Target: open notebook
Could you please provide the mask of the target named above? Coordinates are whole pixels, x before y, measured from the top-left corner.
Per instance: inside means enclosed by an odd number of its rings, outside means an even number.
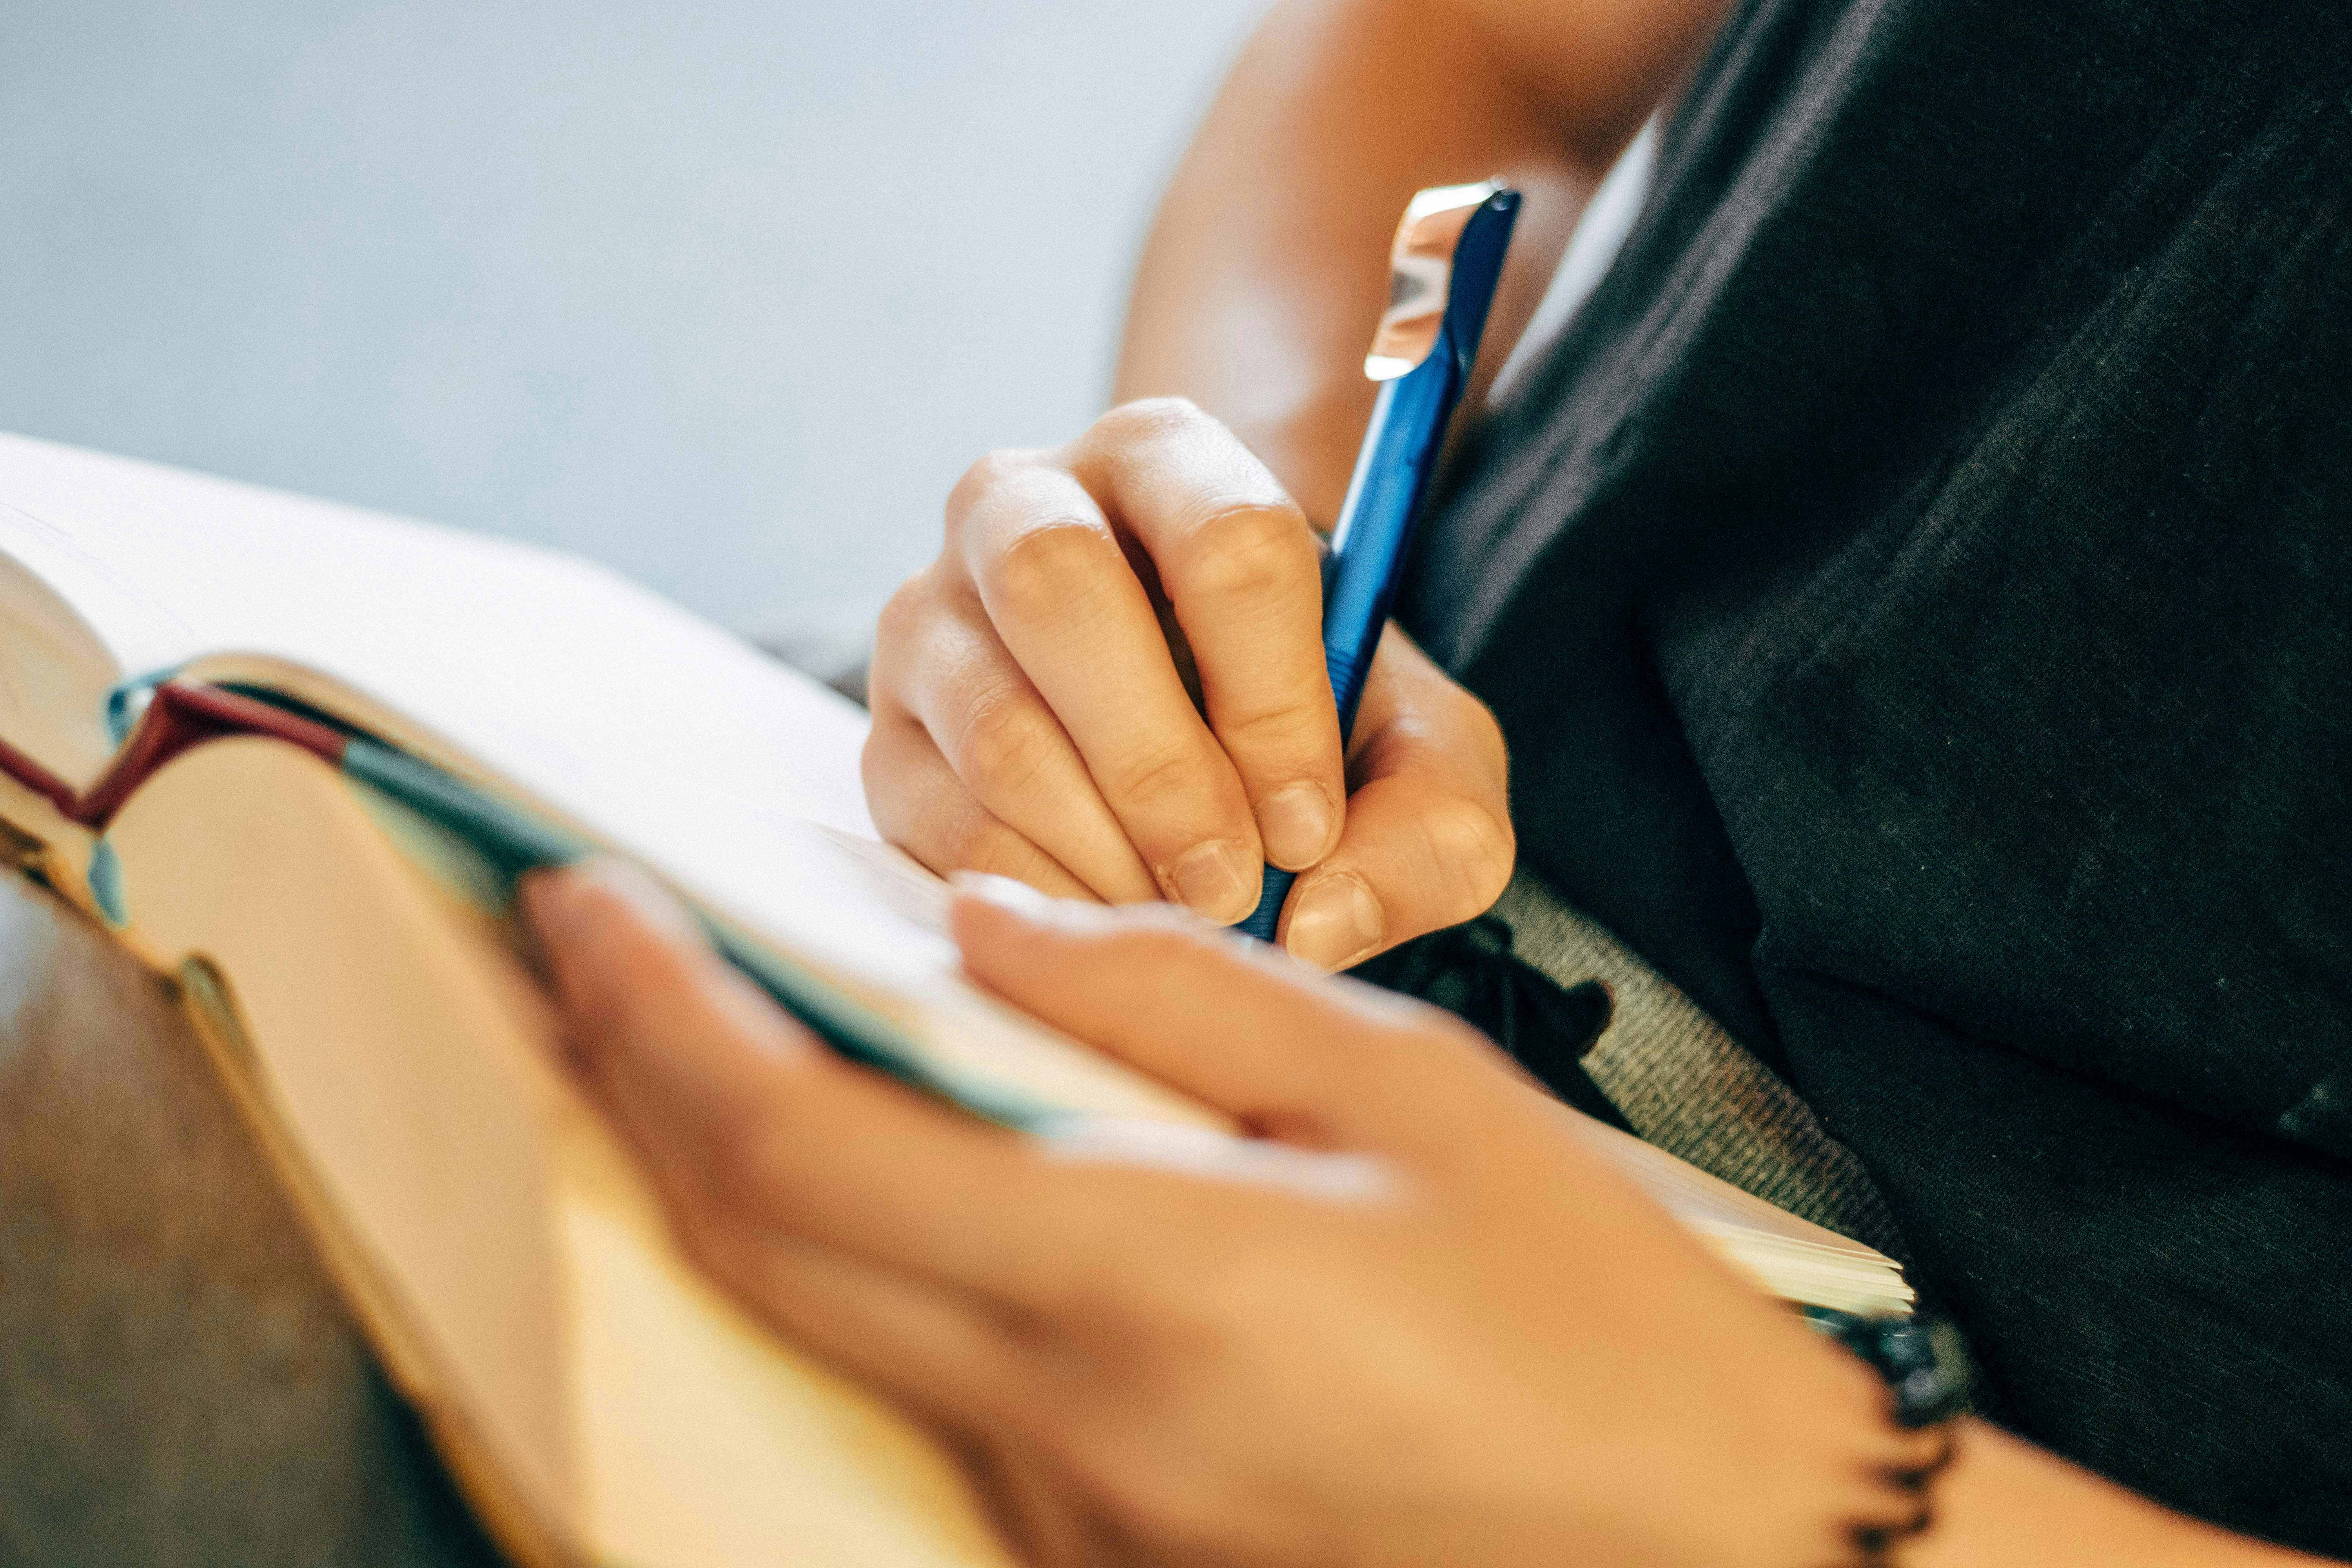
[[[495,867],[468,811],[640,858],[694,904],[778,994],[908,1079],[945,1089],[1002,1121],[1087,1112],[1217,1124],[1216,1117],[975,992],[940,931],[938,880],[873,837],[857,783],[858,710],[655,596],[570,557],[17,437],[0,436],[0,818],[11,853],[182,986],[206,1042],[369,1331],[495,1533],[522,1561],[709,1568],[770,1563],[1003,1564],[1005,1554],[952,1465],[917,1428],[751,1323],[680,1258],[637,1172],[551,1063],[552,1024],[503,921]],[[1850,1310],[1901,1310],[1911,1298],[1894,1263],[1604,1127],[1572,1121],[1768,1290]],[[389,760],[397,775],[338,763],[347,748]]]

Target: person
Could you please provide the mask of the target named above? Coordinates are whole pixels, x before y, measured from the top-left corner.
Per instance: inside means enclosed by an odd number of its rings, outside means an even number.
[[[949,499],[946,546],[883,616],[866,777],[877,823],[936,869],[971,872],[954,930],[980,984],[1227,1111],[1256,1137],[1226,1148],[1002,1136],[831,1059],[716,966],[656,895],[609,868],[541,878],[528,890],[585,1076],[642,1151],[697,1255],[757,1310],[950,1433],[1026,1554],[1043,1563],[2258,1564],[2352,1555],[2352,852],[2340,797],[2352,737],[2346,515],[2352,512],[2352,18],[2334,5],[2097,0],[1294,0],[1244,51],[1170,191],[1139,268],[1113,411],[1066,447],[985,458]],[[1986,1396],[1939,1471],[1862,1365],[1748,1291],[1567,1138],[1543,1094],[1443,1014],[1313,974],[1477,916],[1518,867],[1594,914],[1788,1079],[1879,1181],[1930,1290],[1969,1334]],[[1608,273],[1455,452],[1344,755],[1319,662],[1316,535],[1335,512],[1370,394],[1353,368],[1381,303],[1388,230],[1412,189],[1501,173],[1528,199],[1492,344],[1528,319],[1583,203],[1654,113],[1652,185]],[[1274,955],[1213,932],[1249,909],[1262,859],[1299,871]]]

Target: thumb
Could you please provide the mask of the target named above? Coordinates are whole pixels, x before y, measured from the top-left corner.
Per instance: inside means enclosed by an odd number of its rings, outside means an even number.
[[[971,976],[1016,1006],[1234,1118],[1253,1133],[1298,1143],[1401,1154],[1451,1139],[1445,1109],[1457,1085],[1499,1077],[1500,1058],[1487,1042],[1448,1015],[1363,984],[1325,978],[1274,950],[1237,938],[1163,904],[1109,909],[1054,900],[1004,879],[963,876],[951,911],[952,929]]]
[[[1330,855],[1299,877],[1286,904],[1279,939],[1294,957],[1324,969],[1344,969],[1418,935],[1473,919],[1491,907],[1511,877],[1516,845],[1509,814],[1507,758],[1499,728],[1485,706],[1436,667],[1393,625],[1381,638],[1357,721],[1349,762],[1352,786],[1340,840]]]

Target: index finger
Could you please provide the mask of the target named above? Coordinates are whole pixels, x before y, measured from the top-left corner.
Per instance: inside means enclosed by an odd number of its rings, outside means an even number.
[[[1417,1156],[1460,1142],[1462,1127],[1479,1125],[1477,1114],[1452,1115],[1447,1108],[1499,1082],[1492,1047],[1465,1025],[1434,1008],[1358,984],[1331,982],[1259,944],[1238,942],[1160,908],[1107,910],[1055,901],[1019,885],[984,877],[961,879],[950,919],[967,969],[976,980],[1016,1006],[1234,1117],[1257,1134],[1318,1146]]]
[[[1293,871],[1319,861],[1338,841],[1346,797],[1340,735],[1321,641],[1321,564],[1312,529],[1266,467],[1222,425],[1181,398],[1130,404],[1104,416],[1069,449],[1074,471],[1141,547],[1153,567],[1196,663],[1208,723],[1242,780],[1269,862]]]
[[[1080,755],[1096,787],[1165,895],[1212,919],[1231,923],[1246,916],[1256,903],[1264,853],[1241,780],[1185,689],[1151,605],[1098,502],[1074,473],[1057,463],[1010,463],[997,466],[950,498],[950,530],[995,632]]]

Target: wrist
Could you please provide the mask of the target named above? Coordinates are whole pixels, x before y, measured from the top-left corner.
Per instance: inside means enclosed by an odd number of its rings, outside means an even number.
[[[1861,1568],[1882,1568],[1893,1548],[1913,1544],[1934,1526],[1937,1499],[1934,1490],[1954,1458],[1958,1420],[1968,1407],[1973,1372],[1956,1326],[1938,1317],[1873,1318],[1807,1305],[1798,1314],[1815,1331],[1853,1355],[1882,1381],[1886,1392],[1885,1418],[1897,1435],[1897,1446],[1910,1450],[1877,1472],[1888,1493],[1888,1514],[1874,1510],[1847,1526],[1853,1561]]]
[[[2327,1568],[2318,1558],[2239,1535],[2168,1510],[1979,1419],[1958,1422],[1956,1457],[1937,1488],[1937,1525],[1895,1559],[1903,1568]]]
[[[1952,1453],[1952,1419],[1905,1426],[1903,1396],[1879,1367],[1853,1348],[1790,1322],[1768,1366],[1755,1378],[1738,1411],[1724,1413],[1701,1475],[1682,1481],[1680,1501],[1661,1517],[1675,1537],[1659,1559],[1698,1568],[1883,1568],[1932,1523],[1936,1479]]]

